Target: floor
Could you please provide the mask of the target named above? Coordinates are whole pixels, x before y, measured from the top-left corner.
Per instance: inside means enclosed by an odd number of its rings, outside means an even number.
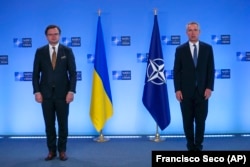
[[[61,161],[57,158],[51,161],[44,161],[45,156],[47,155],[46,140],[44,136],[27,137],[21,136],[12,137],[10,136],[0,136],[0,166],[3,167],[152,167],[152,151],[166,151],[177,152],[186,151],[186,142],[184,137],[180,135],[175,136],[160,136],[158,139],[153,136],[108,136],[103,139],[110,139],[105,142],[96,141],[97,138],[93,136],[69,136],[67,148],[67,154],[69,159],[66,161]],[[249,153],[250,149],[250,135],[243,135],[238,134],[234,135],[206,135],[204,142],[204,152],[209,151],[245,151]]]

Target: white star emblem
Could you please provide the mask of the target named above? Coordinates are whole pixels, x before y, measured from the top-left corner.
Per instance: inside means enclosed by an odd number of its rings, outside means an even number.
[[[241,52],[239,56],[238,55],[239,60],[241,60],[245,57]]]
[[[167,44],[168,42],[169,41],[171,40],[167,40],[169,39],[167,37],[162,41]]]
[[[218,42],[219,40],[219,39],[216,35],[214,39],[213,38],[214,42]]]
[[[21,43],[18,39],[15,43],[16,46],[19,46],[22,42]]]
[[[120,42],[118,38],[114,38],[112,42],[114,42],[112,43],[116,45]]]
[[[218,78],[220,76],[220,72],[216,70],[215,73],[215,78]]]
[[[65,45],[68,45],[70,42],[66,37],[64,41],[63,41]]]
[[[154,84],[159,85],[165,84],[166,80],[164,73],[164,61],[165,60],[157,58],[159,59],[155,59],[153,60],[149,59],[149,63],[147,69],[147,74],[148,80],[146,81],[151,82]]]
[[[16,80],[18,80],[19,81],[22,77],[23,75],[20,73],[19,72],[16,76]]]
[[[92,54],[90,54],[88,58],[88,61],[92,63],[94,62],[95,58],[96,57]]]

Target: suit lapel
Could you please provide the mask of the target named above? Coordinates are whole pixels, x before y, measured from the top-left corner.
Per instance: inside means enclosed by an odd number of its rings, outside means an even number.
[[[201,60],[202,61],[203,58],[202,58],[204,54],[203,55],[204,50],[204,46],[201,41],[200,43],[199,41],[199,49],[198,53],[197,66]]]
[[[193,59],[190,46],[189,47],[189,42],[187,42],[185,48],[186,48],[185,53],[187,53],[187,57],[188,61],[192,63],[193,64],[194,64],[193,61]]]
[[[193,60],[192,56],[191,49],[188,42],[186,44],[186,49],[187,49],[186,53],[188,53],[188,56]]]
[[[202,42],[199,42],[199,50],[198,57],[204,54],[201,53],[204,51],[204,44],[203,46]]]
[[[60,65],[62,59],[65,58],[64,49],[62,45],[60,43],[58,47],[58,52],[57,57],[56,66],[59,65]]]
[[[50,66],[52,69],[52,64],[50,56],[49,47],[49,45],[45,45],[47,46],[44,48],[44,54],[42,55],[45,55],[44,60],[45,61],[47,62],[48,66]]]

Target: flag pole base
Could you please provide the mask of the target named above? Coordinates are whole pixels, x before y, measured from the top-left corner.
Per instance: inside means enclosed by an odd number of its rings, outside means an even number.
[[[158,131],[158,126],[156,123],[156,133],[154,138],[150,138],[151,141],[157,142],[161,142],[165,140],[165,139],[160,137],[160,135]]]
[[[94,141],[99,142],[105,142],[109,141],[109,139],[104,137],[104,135],[102,133],[98,136],[100,137],[94,138]]]
[[[158,132],[155,136],[155,137],[149,139],[152,141],[156,142],[160,142],[165,141],[165,139],[161,137],[160,136]]]

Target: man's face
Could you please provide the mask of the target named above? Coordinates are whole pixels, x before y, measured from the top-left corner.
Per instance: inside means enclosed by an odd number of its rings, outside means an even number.
[[[59,42],[60,36],[59,32],[57,28],[52,28],[48,30],[46,36],[46,37],[48,41],[51,45],[55,45]]]
[[[190,41],[194,43],[198,41],[199,37],[200,31],[198,27],[199,26],[195,24],[191,24],[189,25],[188,26],[188,27],[186,31],[187,37],[188,35],[189,41]]]

